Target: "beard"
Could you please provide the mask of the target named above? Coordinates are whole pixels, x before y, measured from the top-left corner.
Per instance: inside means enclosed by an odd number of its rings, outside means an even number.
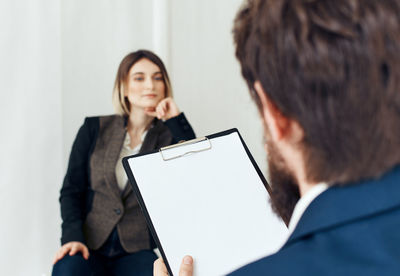
[[[267,146],[268,155],[267,159],[270,179],[271,184],[270,201],[273,211],[282,218],[284,222],[288,225],[296,204],[300,198],[300,193],[298,183],[295,176],[290,170],[281,154],[275,144],[269,139],[267,139],[266,148]]]

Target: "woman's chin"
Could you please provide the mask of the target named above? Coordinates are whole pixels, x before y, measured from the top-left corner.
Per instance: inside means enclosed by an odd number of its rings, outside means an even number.
[[[135,108],[143,110],[145,112],[151,111],[155,111],[158,103],[160,102],[158,101],[153,102],[141,103],[133,105],[133,108]]]

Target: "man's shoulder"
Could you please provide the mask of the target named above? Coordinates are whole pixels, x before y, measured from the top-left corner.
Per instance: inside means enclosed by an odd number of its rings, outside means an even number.
[[[400,271],[400,264],[398,260],[400,256],[400,239],[398,232],[400,225],[400,206],[375,215],[346,223],[315,232],[287,244],[276,253],[247,265],[230,274],[231,276],[252,275],[363,275],[394,275]]]
[[[321,269],[320,265],[317,265],[316,262],[321,261],[323,257],[320,250],[312,245],[311,245],[304,241],[298,241],[290,246],[283,248],[276,253],[265,257],[244,266],[230,274],[230,276],[271,275],[271,276],[278,275],[329,275],[329,273],[322,273],[325,269]],[[323,264],[327,264],[324,260]]]

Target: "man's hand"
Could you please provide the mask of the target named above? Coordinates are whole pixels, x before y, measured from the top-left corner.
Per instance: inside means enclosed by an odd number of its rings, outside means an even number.
[[[192,276],[193,274],[193,260],[191,256],[185,256],[182,261],[179,273],[179,276]],[[168,272],[166,267],[161,257],[154,262],[154,268],[153,272],[154,276],[168,276]]]
[[[76,254],[76,253],[81,252],[84,259],[88,260],[89,256],[89,251],[87,247],[82,243],[73,241],[74,242],[69,242],[63,245],[57,252],[55,256],[53,261],[53,265],[64,257],[68,252],[70,256],[72,256]]]
[[[146,114],[150,116],[157,117],[158,119],[167,120],[180,114],[180,112],[175,102],[171,97],[168,97],[160,101],[156,107],[151,107],[145,108],[145,110]]]

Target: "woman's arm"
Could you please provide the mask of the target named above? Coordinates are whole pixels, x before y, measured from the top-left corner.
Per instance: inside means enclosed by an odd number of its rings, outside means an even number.
[[[190,140],[195,138],[195,134],[191,126],[187,120],[183,112],[180,112],[174,100],[170,97],[168,97],[159,102],[156,108],[149,108],[145,111],[148,115],[156,117],[159,119],[165,120],[164,123],[169,129],[171,132],[173,137],[172,144],[176,143],[182,140]]]
[[[179,116],[173,117],[165,121],[164,124],[168,127],[171,132],[173,137],[173,141],[172,142],[173,144],[178,142],[182,140],[190,140],[195,138],[195,134],[191,126],[185,116],[183,112],[178,115]]]
[[[96,133],[96,127],[98,130],[98,118],[86,118],[84,124],[79,130],[73,145],[70,156],[67,172],[60,193],[61,214],[63,222],[62,223],[62,231],[61,244],[63,245],[72,241],[80,242],[85,244],[85,241],[83,233],[83,222],[87,212],[88,204],[87,200],[90,196],[89,173],[89,158],[94,144]]]

